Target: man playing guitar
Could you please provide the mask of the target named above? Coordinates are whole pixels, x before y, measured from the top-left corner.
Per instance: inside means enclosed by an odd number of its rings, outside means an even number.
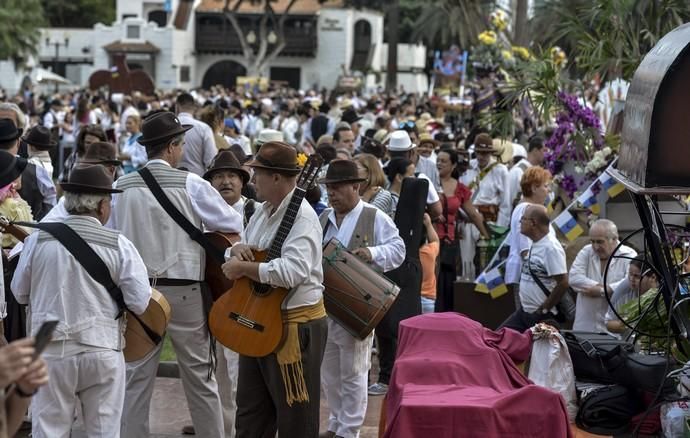
[[[283,305],[287,310],[288,335],[283,345],[275,352],[263,357],[240,356],[237,396],[237,414],[236,429],[238,437],[274,437],[277,431],[280,437],[317,438],[319,427],[320,371],[327,335],[327,323],[323,303],[322,236],[318,217],[306,200],[302,200],[295,217],[294,223],[286,237],[279,256],[266,263],[254,262],[253,248],[265,249],[270,246],[286,212],[296,186],[296,177],[300,170],[295,149],[281,141],[264,143],[257,156],[246,165],[254,168],[254,176],[258,197],[267,201],[258,207],[242,236],[242,241],[230,249],[231,258],[223,267],[226,277],[235,280],[245,276],[256,282],[291,290]],[[279,357],[286,351],[292,352],[292,359],[287,363],[279,363]],[[296,331],[289,328],[297,325]],[[286,387],[297,391],[286,391]]]

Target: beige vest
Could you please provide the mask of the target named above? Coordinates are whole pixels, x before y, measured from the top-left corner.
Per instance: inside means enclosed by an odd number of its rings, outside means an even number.
[[[125,191],[118,196],[114,213],[117,226],[127,238],[133,242],[145,263],[150,278],[183,279],[201,281],[204,277],[205,253],[199,244],[192,240],[184,230],[165,212],[137,172],[133,172],[116,180],[116,187]],[[200,229],[202,226],[201,218],[194,212],[186,187],[187,172],[175,169],[160,163],[152,163],[147,166],[174,206],[193,224]]]
[[[358,219],[349,242],[346,248],[348,251],[352,251],[358,248],[372,246],[376,246],[374,233],[375,227],[375,221],[377,209],[372,207],[364,206]],[[321,214],[319,218],[321,224],[324,231],[324,236],[326,235],[327,227],[329,223],[328,218],[332,209],[327,207]],[[378,270],[374,265],[370,266]]]

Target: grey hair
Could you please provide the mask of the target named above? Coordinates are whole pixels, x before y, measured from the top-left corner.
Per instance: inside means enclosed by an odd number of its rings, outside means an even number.
[[[617,240],[619,237],[618,230],[616,224],[612,221],[608,219],[598,219],[592,223],[591,227],[598,226],[602,227],[605,231],[608,238]]]
[[[64,193],[65,201],[65,208],[69,214],[85,214],[94,213],[97,211],[99,203],[103,200],[110,200],[111,196],[108,194],[85,194],[66,192]]]
[[[9,102],[0,102],[0,110],[8,110],[16,112],[18,128],[24,129],[26,126],[26,117],[17,104]]]

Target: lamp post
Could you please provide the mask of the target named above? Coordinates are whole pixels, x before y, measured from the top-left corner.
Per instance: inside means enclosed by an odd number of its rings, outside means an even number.
[[[61,40],[55,37],[51,39],[51,37],[46,37],[46,45],[48,46],[53,45],[55,48],[55,54],[53,60],[53,73],[57,74],[59,55],[59,50],[60,46],[68,47],[69,43],[69,36],[63,34],[63,39]],[[58,91],[59,83],[55,80],[55,93],[59,92]]]

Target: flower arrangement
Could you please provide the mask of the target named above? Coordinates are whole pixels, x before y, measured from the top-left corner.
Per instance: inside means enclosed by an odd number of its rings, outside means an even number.
[[[499,31],[503,31],[507,29],[509,23],[507,14],[501,9],[495,9],[490,15],[490,22],[493,28]]]
[[[512,46],[512,53],[519,59],[523,61],[530,61],[534,60],[534,57],[531,52],[527,48],[520,46]]]
[[[497,37],[496,33],[492,30],[488,30],[483,32],[482,32],[478,35],[478,39],[481,44],[486,45],[495,45],[497,41]]]
[[[553,46],[549,51],[552,61],[557,67],[562,69],[566,67],[567,63],[567,57],[565,52],[558,46]]]

